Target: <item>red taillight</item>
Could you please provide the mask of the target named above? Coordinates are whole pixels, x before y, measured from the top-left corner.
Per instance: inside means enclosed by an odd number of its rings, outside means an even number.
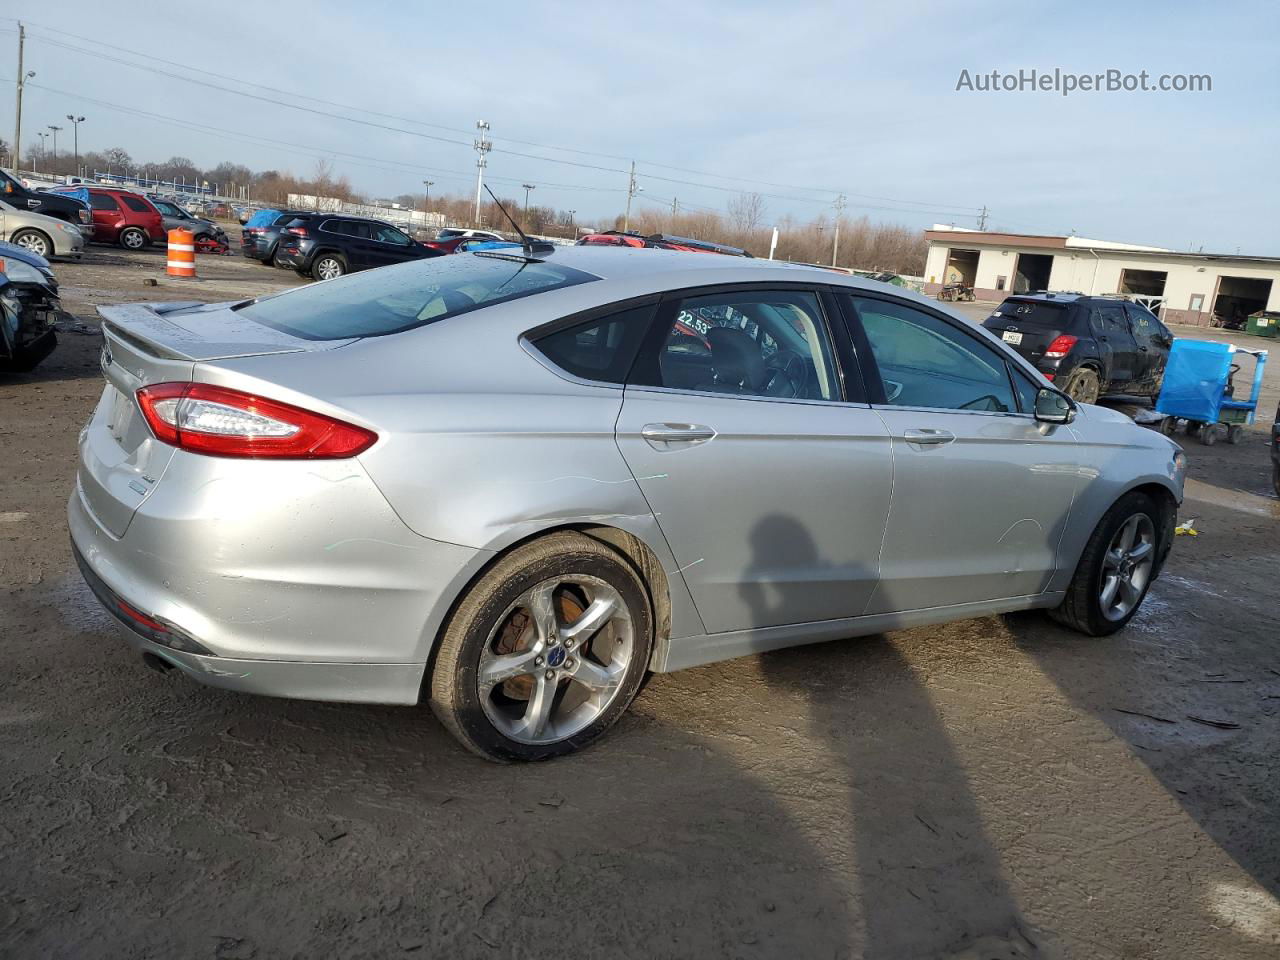
[[[139,406],[154,435],[163,442],[193,452],[222,457],[294,459],[340,459],[354,456],[369,448],[377,439],[375,432],[295,406],[237,390],[198,383],[171,382],[152,385],[136,391]]]
[[[306,237],[308,233],[307,229],[302,227],[287,227],[284,231],[290,234],[301,237]]]
[[[117,598],[116,605],[121,612],[136,622],[153,630],[166,633],[168,632],[168,628],[163,624],[147,616],[134,608],[123,600]]]
[[[1078,339],[1076,336],[1063,334],[1056,337],[1049,345],[1045,353],[1045,357],[1050,358],[1060,358],[1066,356],[1074,346]]]

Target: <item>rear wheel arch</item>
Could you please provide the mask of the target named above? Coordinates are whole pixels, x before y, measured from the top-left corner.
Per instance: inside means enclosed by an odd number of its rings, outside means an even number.
[[[668,578],[655,552],[639,537],[620,528],[604,525],[565,524],[545,529],[502,545],[466,581],[457,591],[430,642],[430,650],[424,673],[420,701],[428,700],[442,635],[460,605],[490,570],[514,552],[532,543],[565,532],[580,533],[613,549],[635,572],[646,589],[652,607],[655,655],[664,648],[670,635],[672,611]]]

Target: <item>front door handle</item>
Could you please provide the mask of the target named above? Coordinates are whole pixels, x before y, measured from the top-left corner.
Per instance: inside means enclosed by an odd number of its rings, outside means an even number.
[[[716,437],[716,431],[706,425],[682,423],[664,423],[646,423],[641,429],[641,437],[651,444],[684,443],[703,443]]]
[[[940,445],[955,441],[955,435],[948,431],[931,428],[921,428],[919,429],[909,429],[904,432],[903,438],[910,444],[927,445]]]

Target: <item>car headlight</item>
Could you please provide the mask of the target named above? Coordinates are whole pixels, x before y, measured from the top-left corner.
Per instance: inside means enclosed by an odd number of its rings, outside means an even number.
[[[80,230],[75,225],[64,223],[59,223],[59,228],[70,234],[78,236],[80,235]]]
[[[8,280],[13,283],[31,283],[44,284],[48,282],[48,278],[40,271],[33,266],[17,260],[6,260],[0,259],[0,272],[7,276]]]
[[[1181,450],[1177,450],[1174,454],[1173,460],[1176,470],[1185,474],[1188,462],[1185,452]]]

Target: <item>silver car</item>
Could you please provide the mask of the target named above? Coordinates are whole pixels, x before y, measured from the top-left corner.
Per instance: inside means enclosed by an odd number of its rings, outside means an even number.
[[[783,647],[1034,607],[1089,635],[1113,633],[1133,618],[1170,548],[1186,463],[1177,444],[1105,408],[1074,404],[989,333],[902,289],[810,268],[668,251],[571,247],[549,253],[497,250],[405,263],[234,305],[140,304],[103,308],[105,392],[80,438],[78,479],[68,507],[71,536],[83,576],[149,662],[215,686],[278,696],[412,705],[425,700],[463,744],[487,758],[533,760],[567,753],[597,738],[625,711],[647,675]]]
[[[0,242],[12,243],[46,259],[54,257],[78,258],[82,255],[86,236],[74,225],[53,217],[18,208],[0,199]]]

